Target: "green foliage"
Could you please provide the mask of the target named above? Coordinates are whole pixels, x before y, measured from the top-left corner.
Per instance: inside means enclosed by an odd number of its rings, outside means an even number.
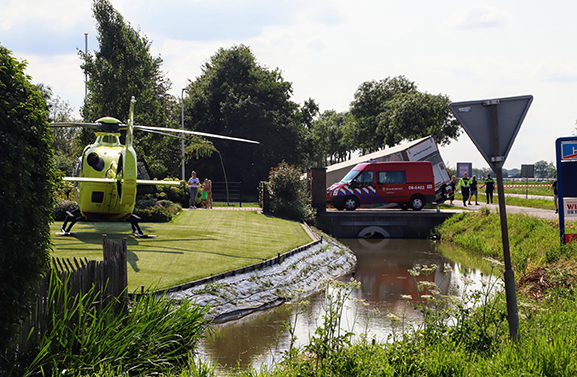
[[[291,219],[299,221],[313,221],[315,216],[315,211],[312,207],[307,192],[307,185],[306,181],[302,179],[303,172],[294,166],[290,165],[283,161],[278,167],[270,170],[268,187],[270,198],[270,207],[273,214],[280,216],[285,216]]]
[[[53,211],[53,219],[57,221],[64,221],[67,214],[67,212],[72,212],[77,209],[79,209],[78,203],[75,201],[65,200],[61,200],[63,201],[60,201],[54,206]]]
[[[5,345],[7,339],[13,331],[14,326],[27,310],[31,293],[48,266],[50,246],[49,226],[53,202],[51,194],[56,177],[52,161],[51,139],[48,129],[48,113],[41,94],[24,72],[26,64],[16,60],[7,49],[0,45],[0,155],[0,169],[3,177],[0,184],[0,206],[2,213],[0,220],[2,235],[0,245],[0,349]]]
[[[363,82],[356,91],[350,110],[356,122],[353,128],[355,147],[365,151],[372,152],[384,147],[396,145],[405,139],[410,140],[432,135],[439,144],[447,144],[452,139],[456,139],[460,133],[460,125],[452,115],[448,107],[450,100],[446,95],[435,95],[419,92],[415,83],[402,76],[377,81]]]
[[[351,299],[353,291],[359,288],[360,284],[353,279],[348,283],[337,282],[333,280],[329,280],[324,283],[323,289],[325,297],[323,304],[324,315],[322,316],[323,322],[322,326],[317,327],[313,336],[309,342],[304,348],[315,360],[315,369],[323,368],[325,364],[334,364],[339,358],[341,348],[352,345],[350,339],[354,334],[342,328],[342,315],[346,302]]]
[[[301,121],[302,115],[296,103],[289,100],[292,93],[292,84],[284,80],[279,69],[270,70],[259,64],[248,46],[241,45],[219,50],[202,66],[202,73],[186,88],[185,107],[185,128],[198,131],[257,140],[261,145],[249,144],[223,140],[215,141],[215,145],[221,152],[229,181],[242,181],[245,188],[253,194],[259,182],[265,178],[269,169],[284,160],[290,163],[300,163],[303,155],[305,129]],[[219,160],[203,158],[199,160],[194,169],[200,176],[209,176],[216,180],[221,180],[222,172]]]
[[[127,118],[131,97],[136,98],[134,123],[162,127],[179,124],[179,107],[175,100],[167,94],[172,85],[161,70],[162,59],[151,55],[151,41],[130,25],[108,0],[94,0],[92,8],[98,34],[99,50],[93,53],[78,52],[83,61],[81,67],[88,77],[89,94],[85,100],[81,113],[85,121],[92,122],[104,116],[111,116],[127,122]],[[140,132],[135,139],[135,148],[138,154],[145,157],[147,161],[159,161],[165,170],[159,172],[162,176],[179,174],[181,157],[181,144],[179,139],[162,135]],[[85,145],[94,141],[94,132],[83,128],[78,137],[81,145]]]
[[[134,214],[140,218],[142,222],[168,222],[172,220],[173,216],[182,210],[182,205],[173,203],[169,200],[164,200],[149,199],[145,200],[138,200],[135,206]]]
[[[577,254],[577,244],[573,243],[561,248],[559,240],[559,230],[557,221],[510,213],[507,217],[509,240],[513,266],[517,272],[523,274],[529,267],[542,264],[544,260],[553,260],[557,257],[574,258]],[[455,215],[443,223],[436,231],[441,236],[441,240],[454,243],[469,251],[479,253],[485,256],[499,259],[503,259],[503,254],[500,225],[500,216],[495,213],[488,213],[485,211],[477,213],[464,213]],[[567,232],[577,232],[574,224],[568,224]]]
[[[319,118],[313,122],[307,137],[307,141],[310,145],[308,153],[311,166],[322,167],[347,160],[354,149],[354,142],[351,138],[351,134],[354,126],[352,114],[348,113],[338,113],[333,110],[322,112]]]
[[[154,194],[147,194],[143,196],[143,199],[148,199],[167,200],[179,204],[183,207],[188,207],[189,199],[189,189],[187,183],[178,179],[174,178],[165,178],[164,181],[180,181],[180,186],[175,186],[161,185],[157,186],[157,192]]]
[[[140,295],[130,306],[130,310],[118,310],[118,302],[97,306],[99,295],[93,288],[81,296],[75,296],[70,292],[68,281],[60,279],[56,273],[52,273],[49,288],[49,308],[45,313],[48,326],[42,337],[36,354],[30,355],[32,360],[24,364],[27,373],[76,375],[89,375],[106,371],[115,375],[126,373],[132,375],[149,374],[172,370],[175,366],[186,366],[190,355],[195,349],[207,326],[205,316],[208,307],[201,307],[186,300],[176,303],[163,296],[158,298],[153,294]]]

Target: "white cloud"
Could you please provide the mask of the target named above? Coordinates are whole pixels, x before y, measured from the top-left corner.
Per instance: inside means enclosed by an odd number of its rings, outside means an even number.
[[[469,29],[504,27],[507,23],[507,15],[504,10],[484,5],[475,5],[475,6],[458,15],[456,26],[457,29]]]

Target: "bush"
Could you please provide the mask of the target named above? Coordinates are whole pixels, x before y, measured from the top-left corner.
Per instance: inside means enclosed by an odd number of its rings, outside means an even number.
[[[54,220],[59,221],[64,221],[66,217],[67,213],[65,212],[72,212],[75,210],[79,209],[78,203],[74,201],[64,200],[59,202],[54,206],[53,211],[53,216]]]
[[[176,178],[166,178],[162,181],[180,181],[180,186],[156,186],[158,191],[154,194],[147,194],[142,197],[146,199],[167,200],[179,204],[183,207],[189,207],[189,188],[186,182],[180,180]]]
[[[269,175],[268,189],[270,198],[270,209],[273,214],[281,216],[285,216],[293,220],[310,222],[314,220],[316,212],[311,205],[310,199],[307,192],[307,181],[301,178],[303,174],[298,168],[283,162],[276,168],[272,169]]]
[[[176,204],[168,200],[142,199],[137,202],[134,210],[134,214],[139,217],[140,217],[142,222],[168,222],[172,220],[173,216],[179,213],[183,209],[177,202]]]
[[[3,178],[0,183],[0,200],[2,232],[0,251],[0,349],[7,343],[21,317],[27,312],[31,295],[37,283],[48,267],[50,247],[50,223],[53,206],[52,192],[56,177],[52,160],[53,153],[50,147],[51,134],[48,129],[48,112],[40,91],[30,81],[30,77],[23,73],[26,65],[12,57],[11,52],[0,44],[0,156],[0,168]]]

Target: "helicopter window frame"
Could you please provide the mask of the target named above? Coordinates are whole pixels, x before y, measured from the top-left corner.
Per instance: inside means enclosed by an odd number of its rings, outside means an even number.
[[[103,203],[104,201],[104,192],[102,191],[93,191],[91,197],[92,204],[93,203]]]

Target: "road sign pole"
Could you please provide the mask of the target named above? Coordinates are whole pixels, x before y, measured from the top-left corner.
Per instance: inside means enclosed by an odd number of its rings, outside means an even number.
[[[455,116],[492,169],[496,173],[498,192],[500,218],[505,268],[504,275],[510,337],[513,341],[519,341],[519,322],[516,298],[514,273],[512,267],[510,253],[502,169],[506,158],[533,99],[531,95],[514,97],[451,103],[449,107]]]
[[[504,273],[505,287],[510,338],[515,341],[519,341],[519,322],[515,286],[515,280],[511,262],[507,219],[504,190],[502,168],[498,167],[495,172],[497,179],[500,218],[505,269]]]
[[[492,157],[493,167],[496,174],[498,190],[499,208],[501,229],[505,269],[504,273],[505,287],[510,338],[515,341],[519,341],[519,324],[517,304],[516,299],[515,282],[510,255],[510,250],[506,209],[502,169],[505,159],[500,152],[501,150],[499,132],[499,123],[497,107],[499,103],[498,99],[491,101],[487,101],[483,106],[488,106],[491,116],[491,126],[493,138],[494,157]]]

